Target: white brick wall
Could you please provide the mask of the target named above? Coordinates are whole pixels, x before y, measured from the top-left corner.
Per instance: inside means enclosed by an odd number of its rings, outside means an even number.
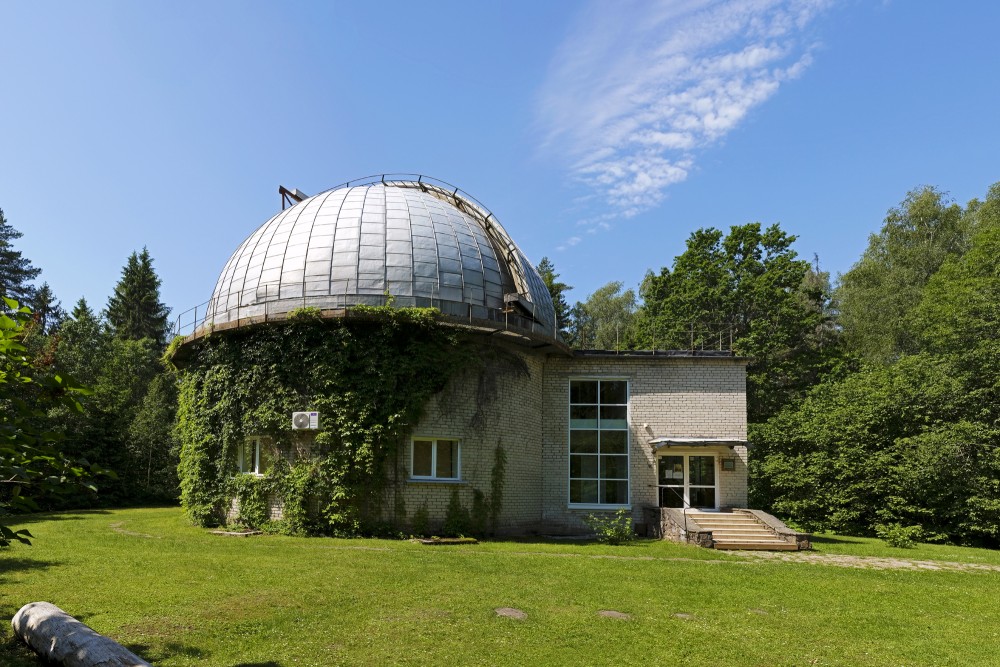
[[[474,368],[454,376],[445,390],[430,400],[411,436],[458,439],[461,444],[460,482],[410,481],[411,441],[402,446],[397,464],[403,479],[394,491],[404,503],[407,522],[426,504],[432,531],[441,528],[453,490],[457,488],[464,507],[472,508],[473,488],[489,495],[496,446],[502,444],[507,458],[501,521],[503,532],[577,533],[586,530],[581,518],[595,510],[568,507],[569,435],[569,381],[574,378],[621,379],[629,380],[630,496],[633,519],[641,522],[643,505],[658,505],[656,454],[648,444],[653,437],[685,437],[746,438],[746,411],[745,360],[728,357],[593,355],[548,355],[492,341],[503,353],[516,355],[525,363],[527,374],[496,373],[495,400],[479,407],[480,371]],[[723,506],[747,506],[747,448],[722,445],[685,450],[671,448],[669,453],[716,453],[719,502]],[[735,471],[721,471],[721,458],[736,458]],[[397,498],[389,496],[383,509],[391,516]],[[273,502],[269,509],[273,519],[281,512],[280,505]],[[483,419],[473,423],[478,409]]]
[[[482,407],[483,421],[477,426],[472,423],[477,407],[479,371],[474,369],[458,374],[444,391],[429,402],[419,423],[411,433],[417,437],[452,438],[460,439],[461,457],[461,485],[449,482],[406,481],[401,490],[408,521],[426,503],[432,528],[439,526],[443,520],[453,489],[457,487],[464,507],[472,509],[473,487],[489,496],[496,446],[501,443],[506,454],[505,482],[500,525],[509,532],[526,532],[537,527],[541,519],[542,491],[541,439],[543,418],[542,381],[545,358],[540,355],[528,355],[522,349],[500,347],[508,353],[515,354],[524,361],[529,375],[503,373],[496,375],[495,400]],[[401,451],[401,465],[411,475],[410,442]]]
[[[594,511],[570,509],[568,501],[568,392],[570,378],[623,378],[629,380],[630,480],[630,497],[634,521],[642,521],[642,505],[657,505],[656,455],[647,443],[655,436],[690,437],[746,438],[746,409],[745,360],[728,357],[636,357],[608,355],[602,356],[551,357],[545,366],[544,490],[543,526],[551,532],[576,532],[585,528],[580,518]],[[746,447],[713,446],[685,452],[671,449],[671,453],[716,453],[720,503],[724,506],[746,506]],[[737,457],[736,471],[721,472],[721,457]],[[642,427],[647,423],[652,435]]]
[[[478,376],[469,372],[454,378],[450,387],[427,406],[424,417],[412,433],[417,436],[460,438],[462,445],[462,480],[459,493],[466,507],[471,507],[473,486],[488,494],[495,444],[502,442],[507,454],[506,483],[501,522],[507,529],[515,531],[578,532],[585,529],[580,518],[593,511],[568,508],[568,391],[570,378],[623,378],[629,380],[630,472],[630,493],[634,519],[640,522],[642,505],[657,505],[656,456],[647,443],[653,436],[746,438],[745,360],[724,357],[534,356],[518,351],[530,369],[531,377],[505,379],[497,389],[496,401],[486,408],[486,426],[478,430],[469,424],[476,408]],[[721,506],[746,506],[746,447],[712,446],[685,453],[715,453]],[[442,522],[454,484],[409,481],[402,490],[408,518],[425,502],[433,524]],[[736,469],[731,472],[721,470],[721,458],[736,458]],[[402,458],[407,471],[410,464],[408,444]],[[641,425],[649,424],[652,436]]]

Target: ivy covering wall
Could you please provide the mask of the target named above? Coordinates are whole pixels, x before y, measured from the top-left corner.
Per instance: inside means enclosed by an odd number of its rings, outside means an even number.
[[[455,330],[440,325],[437,310],[386,307],[355,307],[345,319],[322,319],[310,308],[291,315],[286,321],[209,335],[199,342],[181,375],[177,430],[182,446],[179,470],[182,504],[190,520],[201,526],[223,522],[233,496],[239,500],[240,523],[259,527],[268,523],[267,497],[274,496],[283,502],[283,517],[275,529],[298,534],[350,534],[375,531],[387,517],[387,489],[395,477],[396,454],[429,398],[443,389],[453,372],[469,361]],[[248,436],[267,436],[274,463],[264,476],[238,475],[238,450]],[[319,411],[321,423],[320,431],[294,431],[289,428],[293,411]]]

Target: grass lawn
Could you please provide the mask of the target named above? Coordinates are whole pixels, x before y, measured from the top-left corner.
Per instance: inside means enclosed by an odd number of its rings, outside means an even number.
[[[397,541],[215,536],[187,525],[179,509],[161,508],[39,515],[19,522],[37,537],[33,547],[16,546],[0,553],[0,664],[14,667],[39,663],[12,638],[8,620],[22,604],[47,600],[158,665],[276,666],[358,664],[599,665],[1000,665],[1000,571],[861,569],[814,562],[782,562],[743,557],[672,543],[644,541],[624,547],[550,542],[499,542],[454,546],[426,546]],[[887,548],[878,541],[820,535],[818,553],[947,561],[974,564],[1000,564],[998,552],[950,547]],[[494,608],[513,607],[527,612],[526,621],[497,617]],[[630,613],[630,620],[598,617],[600,609]]]

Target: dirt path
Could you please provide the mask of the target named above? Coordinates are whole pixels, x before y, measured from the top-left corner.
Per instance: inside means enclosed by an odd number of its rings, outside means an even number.
[[[895,558],[830,554],[802,552],[735,551],[731,554],[750,559],[790,562],[800,562],[841,567],[867,569],[898,569],[924,571],[985,571],[1000,572],[1000,565],[905,559]]]
[[[714,558],[665,557],[621,554],[589,554],[525,550],[513,551],[494,551],[477,548],[460,547],[447,552],[481,556],[489,555],[506,556],[545,556],[557,558],[572,558],[703,563],[712,565],[727,564],[751,564],[755,562],[778,561],[860,569],[931,571],[1000,572],[1000,565],[878,557],[829,554],[809,552],[727,551],[726,555],[740,558],[745,560]],[[388,547],[378,547],[323,545],[322,549],[378,551],[394,552],[398,550]]]
[[[121,534],[135,537],[139,537],[151,539],[162,539],[162,536],[153,535],[145,533],[130,531],[123,528],[125,521],[121,521],[117,522],[109,523],[109,528],[115,532]]]

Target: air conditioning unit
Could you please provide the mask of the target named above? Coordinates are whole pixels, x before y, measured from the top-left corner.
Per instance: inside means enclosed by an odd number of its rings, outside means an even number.
[[[318,412],[294,412],[292,415],[292,429],[319,429],[319,419]]]

